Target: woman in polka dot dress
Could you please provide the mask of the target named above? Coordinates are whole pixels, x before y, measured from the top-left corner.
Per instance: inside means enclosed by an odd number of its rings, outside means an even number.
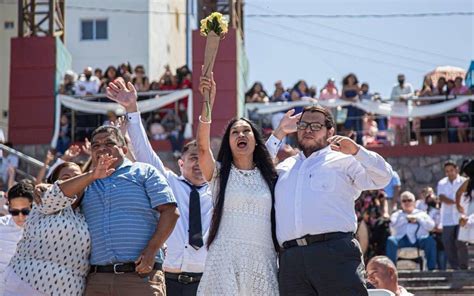
[[[18,244],[17,251],[10,263],[5,275],[6,296],[69,295],[83,295],[86,277],[89,270],[89,259],[91,244],[88,228],[84,217],[79,210],[80,197],[76,198],[69,198],[61,191],[60,182],[82,174],[79,166],[70,162],[66,162],[57,167],[52,174],[50,180],[54,184],[49,186],[42,196],[40,204],[34,206],[25,225],[24,236]],[[107,168],[111,161],[106,161],[101,164]],[[102,169],[99,165],[95,171]]]

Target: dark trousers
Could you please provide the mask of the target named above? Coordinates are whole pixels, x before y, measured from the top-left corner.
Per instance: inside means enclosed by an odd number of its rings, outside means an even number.
[[[442,233],[442,240],[447,258],[450,266],[453,269],[468,269],[468,253],[467,246],[465,242],[458,241],[458,237],[459,225],[454,226],[444,226]]]
[[[365,269],[359,244],[356,239],[349,235],[343,238],[320,242],[305,246],[286,249],[280,255],[279,284],[280,295],[287,295],[344,296],[366,296],[368,293],[365,284]]]
[[[199,285],[199,281],[197,282],[187,284],[179,282],[177,279],[173,279],[166,277],[166,291],[168,296],[194,296],[197,294],[197,290]]]

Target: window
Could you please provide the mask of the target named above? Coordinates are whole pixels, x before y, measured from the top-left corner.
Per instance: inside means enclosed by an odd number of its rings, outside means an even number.
[[[12,21],[5,21],[4,24],[4,28],[5,30],[9,29],[13,29],[14,27],[14,22]]]
[[[104,40],[108,39],[108,20],[100,19],[102,20],[81,20],[81,40]]]

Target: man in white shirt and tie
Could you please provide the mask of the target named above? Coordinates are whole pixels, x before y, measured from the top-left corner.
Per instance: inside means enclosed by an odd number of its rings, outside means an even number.
[[[448,160],[444,164],[444,169],[446,177],[439,181],[437,187],[437,193],[441,202],[441,209],[442,239],[447,259],[452,269],[468,269],[468,250],[465,242],[458,241],[459,223],[459,213],[456,208],[456,201],[455,203],[456,192],[466,179],[459,175],[457,164],[453,161]]]
[[[429,232],[435,227],[435,223],[429,215],[424,211],[415,208],[415,196],[410,192],[406,191],[401,194],[401,204],[402,210],[395,211],[391,216],[390,226],[392,230],[392,235],[387,239],[386,250],[386,254],[396,265],[397,259],[397,249],[405,247],[417,247],[424,250],[427,263],[428,269],[432,270],[436,268],[436,261],[437,257],[436,252],[436,243],[433,237],[429,236]]]
[[[363,190],[381,189],[388,184],[392,176],[391,166],[379,155],[360,146],[350,139],[342,136],[334,136],[335,126],[331,113],[326,109],[319,106],[305,107],[301,115],[291,116],[293,111],[289,111],[266,144],[271,154],[276,155],[282,139],[289,133],[295,130],[291,123],[296,123],[298,144],[301,151],[298,155],[288,158],[277,166],[279,177],[275,190],[276,231],[278,241],[283,250],[280,255],[279,285],[281,295],[367,295],[364,266],[359,244],[354,237],[357,225],[354,203]]]
[[[167,179],[176,199],[181,214],[173,231],[166,242],[167,249],[163,267],[165,272],[167,295],[178,296],[196,295],[197,290],[204,268],[207,252],[204,243],[207,239],[213,208],[211,192],[203,176],[198,163],[198,155],[196,142],[192,141],[184,145],[181,157],[178,162],[181,172],[180,176],[167,169],[148,141],[146,132],[142,124],[137,102],[137,92],[131,83],[125,84],[121,78],[107,89],[108,97],[122,105],[127,111],[128,131],[137,161],[148,163],[156,167]]]

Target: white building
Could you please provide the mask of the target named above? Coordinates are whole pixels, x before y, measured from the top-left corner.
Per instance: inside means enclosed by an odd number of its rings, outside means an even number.
[[[7,134],[8,120],[9,92],[10,76],[10,39],[17,36],[18,27],[17,16],[18,14],[17,1],[7,0],[0,0],[0,128]]]
[[[86,66],[105,70],[109,65],[116,66],[124,62],[130,62],[133,67],[139,64],[144,65],[147,75],[152,79],[158,79],[164,72],[165,65],[169,65],[173,71],[186,63],[186,39],[187,19],[186,12],[189,11],[189,30],[196,27],[196,5],[194,0],[68,0],[66,6],[66,46],[71,54],[73,70],[80,74]],[[188,2],[189,9],[185,9]]]

